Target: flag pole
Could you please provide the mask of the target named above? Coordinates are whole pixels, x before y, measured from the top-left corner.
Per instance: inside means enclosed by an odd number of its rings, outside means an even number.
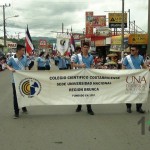
[[[25,29],[25,56],[27,51],[26,48],[26,33],[27,29]],[[28,29],[28,25],[27,23],[27,27]]]
[[[70,36],[71,34],[70,38],[72,38],[72,25],[71,28],[71,33]],[[72,55],[72,47],[71,49],[70,53],[71,51],[71,57]],[[70,48],[71,46],[71,41],[70,43]]]

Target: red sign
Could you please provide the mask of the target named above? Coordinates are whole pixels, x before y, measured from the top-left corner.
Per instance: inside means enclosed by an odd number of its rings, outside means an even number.
[[[39,45],[42,46],[46,46],[47,45],[47,41],[45,40],[40,40]]]
[[[92,35],[93,33],[93,12],[86,12],[86,35]]]

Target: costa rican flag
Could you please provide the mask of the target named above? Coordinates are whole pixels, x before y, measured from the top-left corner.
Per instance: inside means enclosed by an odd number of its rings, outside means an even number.
[[[32,42],[32,40],[28,29],[28,25],[27,27],[25,40],[26,52],[26,53],[31,54],[34,49]]]

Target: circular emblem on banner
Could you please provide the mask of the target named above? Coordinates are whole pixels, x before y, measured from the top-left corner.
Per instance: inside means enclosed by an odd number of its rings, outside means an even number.
[[[26,96],[31,98],[37,95],[41,92],[41,83],[36,79],[31,78],[27,78],[23,80],[22,80],[19,85],[19,89],[22,96]]]

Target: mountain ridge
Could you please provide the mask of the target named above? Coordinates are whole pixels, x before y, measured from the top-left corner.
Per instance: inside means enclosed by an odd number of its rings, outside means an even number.
[[[43,37],[39,36],[41,37],[32,37],[32,39],[33,41],[46,40],[46,41],[52,43],[50,42],[56,43],[56,40],[58,39],[51,37]]]

